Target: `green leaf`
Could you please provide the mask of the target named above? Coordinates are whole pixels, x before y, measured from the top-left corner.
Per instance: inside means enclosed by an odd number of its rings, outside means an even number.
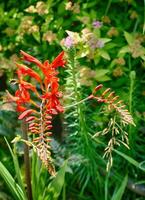
[[[38,30],[37,32],[33,32],[32,34],[35,40],[39,43],[40,43],[40,32]]]
[[[97,68],[96,73],[95,79],[98,81],[106,81],[110,80],[110,77],[106,75],[109,71],[108,69],[98,69]]]
[[[145,62],[145,55],[142,55],[141,57]]]
[[[130,52],[129,46],[125,46],[121,48],[118,54],[119,57],[120,55],[121,54],[125,54],[129,52]]]
[[[105,49],[108,50],[113,49],[114,47],[114,50],[117,46],[117,44],[112,42],[105,44]]]
[[[48,194],[46,194],[47,198],[46,196],[45,200],[57,200],[61,192],[62,188],[64,184],[65,178],[65,174],[67,166],[67,160],[66,160],[63,165],[59,171],[56,176],[49,185],[48,188]]]
[[[98,53],[102,58],[103,58],[107,60],[110,60],[110,55],[108,54],[109,53],[104,50],[100,49],[99,48]]]
[[[129,45],[133,44],[134,40],[134,38],[130,33],[126,32],[124,32],[125,39],[126,39]]]
[[[145,170],[145,161],[144,161],[140,163],[139,164],[139,168],[143,170],[144,172]]]
[[[108,38],[102,38],[100,39],[104,44],[110,42],[112,40]]]
[[[123,181],[122,182],[122,183],[117,191],[117,193],[116,191],[111,199],[112,200],[121,200],[126,187],[128,179],[128,175],[126,175]]]
[[[105,75],[110,71],[107,69],[97,69],[96,72],[96,77],[100,77]]]
[[[46,1],[48,11],[51,7],[53,2],[53,0],[48,0],[50,1]]]
[[[145,22],[143,25],[143,34],[145,34]]]
[[[44,191],[44,188],[46,188],[46,177],[49,177],[45,175],[46,172],[46,174],[48,173],[46,169],[43,169],[43,168],[37,155],[35,151],[33,149],[32,156],[32,161],[31,165],[32,167],[31,171],[32,187],[32,191],[33,199],[39,200],[43,199],[42,195]]]
[[[6,168],[2,163],[1,161],[0,164],[0,175],[4,180],[9,188],[14,198],[20,200],[26,200],[26,198],[22,190],[18,184],[16,183],[14,179]]]
[[[111,78],[109,76],[105,75],[101,77],[95,80],[102,82],[103,82],[111,80]]]
[[[94,33],[96,37],[96,38],[100,38],[101,36],[101,34],[100,29],[96,29],[95,28]]]
[[[145,171],[144,169],[140,168],[140,163],[135,160],[129,156],[115,149],[113,151],[117,153],[119,155],[125,159],[130,163],[136,167],[142,169],[140,170]]]
[[[81,47],[79,51],[78,50],[76,58],[82,58],[89,54],[89,52],[88,48],[84,47]]]

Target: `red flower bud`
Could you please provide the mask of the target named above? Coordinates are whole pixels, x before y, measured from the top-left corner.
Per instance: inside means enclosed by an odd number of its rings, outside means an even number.
[[[31,109],[27,110],[25,110],[19,117],[18,119],[22,120],[23,119],[33,112],[33,110]]]

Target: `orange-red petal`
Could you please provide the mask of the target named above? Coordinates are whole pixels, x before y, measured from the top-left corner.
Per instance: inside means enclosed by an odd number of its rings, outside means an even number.
[[[16,64],[19,69],[18,71],[17,71],[19,75],[28,75],[35,79],[39,82],[41,82],[41,78],[38,73],[37,73],[33,70],[26,66],[25,65],[16,63]]]
[[[16,111],[19,112],[23,112],[27,109],[25,107],[18,104],[17,103]]]
[[[20,52],[23,56],[23,59],[29,62],[30,62],[34,63],[41,68],[43,67],[42,63],[40,61],[34,57],[21,50]]]
[[[21,80],[20,83],[22,88],[26,89],[27,90],[31,90],[35,92],[36,91],[36,87],[30,83],[29,83],[25,81]]]
[[[34,120],[36,118],[34,116],[30,116],[26,118],[26,122],[29,122]]]
[[[33,112],[33,110],[31,109],[27,110],[26,110],[21,114],[20,115],[18,119],[22,120],[23,119]]]
[[[56,68],[60,66],[64,67],[62,66],[64,66],[66,62],[63,57],[64,57],[64,51],[62,51],[54,60],[51,64],[52,69],[53,68]]]

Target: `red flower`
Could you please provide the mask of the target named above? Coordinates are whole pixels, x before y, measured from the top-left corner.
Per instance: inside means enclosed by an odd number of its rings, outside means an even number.
[[[62,95],[63,94],[59,92],[59,78],[57,77],[58,73],[56,69],[60,66],[64,67],[65,63],[64,58],[64,52],[62,51],[50,64],[48,60],[47,60],[42,64],[39,60],[32,56],[21,50],[21,54],[23,55],[23,59],[30,62],[35,63],[42,71],[44,76],[44,80],[42,79],[41,78],[39,74],[30,68],[22,64],[16,64],[18,68],[17,72],[19,81],[18,80],[19,85],[19,89],[16,91],[15,96],[17,98],[16,102],[17,106],[17,111],[22,111],[26,110],[25,105],[26,107],[26,104],[31,102],[30,94],[30,90],[37,94],[37,97],[41,97],[39,98],[45,100],[45,102],[48,113],[55,114],[59,112],[63,112],[63,108],[60,104],[59,99]],[[38,81],[41,85],[40,86],[41,90],[41,95],[39,95],[37,90],[35,86],[22,79],[26,76],[29,76],[33,78]],[[43,87],[43,82],[44,84],[45,87]]]
[[[17,105],[17,110],[18,112],[22,112],[26,110],[26,103],[30,103],[31,97],[30,99],[30,94],[29,90],[33,91],[33,92],[37,93],[36,88],[36,87],[32,85],[33,84],[27,82],[21,79],[23,78],[21,76],[20,79],[18,81],[19,89],[16,90],[15,95],[15,101]]]
[[[36,87],[30,83],[26,82],[27,81],[20,80],[19,83],[20,87],[27,90],[32,90],[34,93],[36,91]]]
[[[59,98],[62,97],[62,93],[59,90],[59,78],[57,77],[58,73],[56,70],[59,66],[64,66],[65,62],[63,58],[64,56],[64,52],[61,52],[54,60],[50,65],[47,59],[43,64],[38,60],[34,57],[28,54],[23,51],[21,51],[24,60],[34,63],[39,67],[43,74],[43,78],[41,78],[39,74],[30,68],[22,64],[17,64],[18,70],[17,69],[18,80],[17,82],[19,87],[15,93],[15,97],[9,95],[11,100],[16,102],[17,107],[17,111],[22,113],[18,116],[20,120],[26,118],[26,122],[28,123],[28,129],[31,133],[37,135],[33,140],[33,144],[37,147],[37,151],[38,155],[50,172],[52,174],[54,174],[54,170],[51,164],[50,152],[49,151],[50,147],[47,143],[51,141],[49,137],[51,134],[50,130],[52,129],[52,115],[55,115],[61,112],[63,112],[63,108],[60,103]],[[35,86],[23,79],[27,76],[34,78],[38,82],[38,86],[39,90],[37,90]],[[31,99],[30,92],[36,95],[37,101]]]
[[[53,68],[56,68],[60,66],[65,67],[63,66],[67,63],[64,61],[64,52],[62,51],[54,60],[51,64],[48,63],[50,62],[46,61],[45,61],[43,65],[39,60],[32,56],[28,54],[21,50],[22,51],[20,51],[23,56],[23,60],[25,60],[29,62],[35,63],[36,65],[40,67],[41,70],[46,69],[48,69],[50,65]]]
[[[15,97],[17,97],[16,103],[17,105],[17,110],[18,112],[22,112],[26,110],[25,106],[22,105],[24,105],[29,102],[30,102],[30,95],[28,91],[23,87],[22,88],[20,84],[19,87],[19,88],[15,93]]]
[[[26,61],[34,63],[41,68],[42,68],[42,63],[34,57],[28,54],[21,50],[20,52],[23,56],[23,60],[27,60]]]
[[[33,110],[31,109],[27,110],[26,110],[19,116],[18,120],[19,119],[21,120],[25,118],[33,112]]]
[[[66,63],[66,61],[64,61],[64,52],[62,51],[54,60],[51,64],[52,69],[53,68],[56,68],[60,66],[64,67],[64,66]]]
[[[37,73],[33,70],[26,66],[25,65],[16,63],[16,64],[19,69],[17,71],[18,77],[21,77],[22,75],[26,76],[24,75],[28,75],[33,78],[34,78],[39,82],[41,82],[41,78],[38,73]]]

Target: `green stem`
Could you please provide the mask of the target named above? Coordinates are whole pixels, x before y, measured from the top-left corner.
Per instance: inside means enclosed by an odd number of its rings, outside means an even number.
[[[66,200],[66,186],[64,182],[63,189],[63,200]]]
[[[144,1],[144,17],[143,30],[143,35],[145,32],[145,0]]]
[[[139,18],[137,18],[137,19],[134,26],[133,33],[135,33],[137,29],[139,22]]]
[[[86,98],[82,100],[80,100],[80,96],[78,92],[78,82],[77,82],[78,80],[76,74],[76,58],[75,60],[76,56],[76,53],[75,48],[71,48],[69,51],[70,63],[70,69],[72,74],[72,78],[74,91],[75,102],[76,102],[75,104],[68,106],[65,108],[69,108],[73,106],[77,106],[76,109],[77,109],[78,119],[79,123],[80,131],[82,137],[85,141],[88,146],[88,139],[86,133],[87,132],[86,127],[86,123],[83,111],[82,105],[79,105],[90,98],[89,96]]]
[[[132,99],[133,87],[133,83],[131,77],[131,58],[129,54],[128,65],[129,63],[129,70],[130,76],[129,74],[130,78],[130,82],[129,95],[129,110],[131,114],[132,112]]]
[[[85,99],[83,99],[80,101],[74,104],[67,106],[64,107],[64,109],[68,109],[75,106],[80,104],[90,99],[90,96],[86,97]]]
[[[24,155],[25,171],[25,177],[26,181],[27,189],[28,200],[32,200],[33,199],[32,196],[31,179],[30,164],[29,155],[29,151],[28,144],[27,146],[24,142]],[[25,119],[24,119],[22,123],[22,127],[21,125],[24,140],[28,141],[26,140],[28,140],[27,131],[27,125]]]
[[[76,68],[75,64],[76,66],[75,58],[76,54],[75,56],[76,53],[74,48],[71,50],[73,51],[71,61],[72,67],[71,65],[72,69],[73,82],[74,88],[75,96],[78,103],[79,99],[78,91],[77,88],[78,90],[77,85],[76,70]]]
[[[105,185],[105,200],[108,200],[108,185],[109,181],[110,171],[106,174]]]
[[[108,0],[108,2],[105,12],[105,17],[107,15],[111,5],[112,1],[113,0]]]
[[[81,134],[84,138],[87,145],[89,145],[88,143],[88,139],[86,133],[86,123],[85,118],[83,112],[82,105],[79,104],[85,101],[88,100],[89,97],[85,98],[84,100],[80,101],[80,95],[78,93],[78,86],[76,74],[76,68],[75,64],[76,66],[75,57],[76,57],[75,53],[76,53],[74,48],[74,56],[72,64],[72,70],[73,78],[74,88],[76,99],[77,110],[79,118],[80,132]]]
[[[129,95],[129,109],[131,115],[133,112],[132,104],[133,100],[133,93],[134,89],[135,75],[136,77],[135,71],[132,71],[131,68],[131,58],[129,55],[129,60],[128,61],[129,65],[129,69],[130,73],[129,76],[130,80]],[[135,138],[133,137],[132,136],[132,128],[130,124],[129,129],[129,139],[131,147],[133,144],[133,142]]]

